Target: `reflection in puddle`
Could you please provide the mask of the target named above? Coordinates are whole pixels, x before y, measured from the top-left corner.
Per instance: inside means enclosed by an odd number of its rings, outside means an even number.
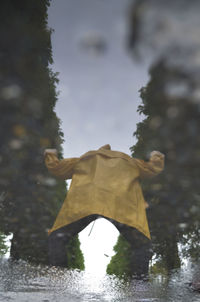
[[[12,264],[8,261],[1,261],[0,286],[0,301],[18,301],[22,302],[29,301],[60,301],[58,302],[67,301],[72,302],[79,301],[83,302],[108,301],[112,302],[125,301],[129,302],[133,301],[137,302],[168,301],[185,301],[196,302],[200,299],[199,294],[192,291],[188,285],[192,278],[193,270],[189,267],[185,267],[179,270],[173,272],[168,276],[156,276],[150,275],[149,281],[131,280],[127,281],[123,281],[113,276],[106,275],[103,277],[75,270],[60,269],[53,267],[32,266],[24,261],[20,261]]]

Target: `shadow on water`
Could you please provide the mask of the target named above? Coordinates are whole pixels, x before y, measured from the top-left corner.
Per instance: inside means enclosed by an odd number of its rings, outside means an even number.
[[[196,268],[189,265],[177,270],[172,271],[168,276],[162,275],[150,275],[149,280],[147,281],[134,280],[132,279],[124,281],[112,276],[105,275],[104,277],[100,277],[77,270],[70,270],[53,267],[43,266],[33,266],[24,261],[12,262],[6,260],[2,260],[0,266],[1,266],[0,281],[0,301],[41,301],[45,302],[52,301],[67,301],[71,302],[80,301],[84,302],[93,301],[108,301],[112,302],[125,301],[145,302],[156,301],[185,301],[196,302],[200,299],[199,294],[195,292],[190,288],[189,284],[192,279],[194,272]]]

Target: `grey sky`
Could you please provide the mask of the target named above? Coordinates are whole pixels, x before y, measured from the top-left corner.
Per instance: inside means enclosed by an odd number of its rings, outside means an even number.
[[[59,78],[60,82],[58,86],[60,93],[56,109],[57,115],[62,121],[62,129],[65,135],[64,153],[65,157],[78,156],[90,149],[95,149],[106,143],[110,143],[113,149],[125,152],[130,154],[129,148],[134,144],[135,140],[132,135],[136,128],[136,123],[141,119],[136,111],[140,101],[138,90],[146,84],[148,78],[147,73],[147,68],[138,64],[131,58],[126,49],[127,21],[127,16],[130,0],[53,0],[49,12],[49,26],[55,30],[52,36],[53,56],[54,61],[53,70],[59,72]],[[94,37],[105,45],[105,51],[99,52],[95,52],[95,48],[91,44]]]

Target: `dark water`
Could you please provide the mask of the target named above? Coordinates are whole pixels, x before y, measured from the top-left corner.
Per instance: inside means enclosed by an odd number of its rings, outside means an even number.
[[[196,302],[200,301],[200,294],[192,290],[188,283],[192,280],[195,268],[185,266],[179,270],[171,272],[170,276],[159,275],[155,276],[151,275],[149,281],[138,281],[136,280],[122,281],[115,277],[106,275],[102,277],[89,274],[89,273],[49,267],[33,266],[25,262],[21,261],[14,263],[5,260],[0,263],[1,268],[0,277],[0,301],[4,301],[37,302],[41,301],[46,302],[51,301],[56,302],[60,302],[64,301],[73,302],[79,301],[84,302],[123,302],[134,302],[173,301]]]

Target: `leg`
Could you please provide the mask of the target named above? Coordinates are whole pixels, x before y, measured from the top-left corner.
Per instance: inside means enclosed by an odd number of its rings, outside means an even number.
[[[150,260],[152,256],[151,247],[151,242],[149,239],[136,229],[112,220],[111,222],[115,225],[121,234],[128,241],[131,246],[130,264],[131,268],[132,275],[137,276],[135,277],[140,278],[144,277],[148,275],[149,261]]]
[[[67,267],[67,246],[70,239],[75,235],[82,231],[87,225],[98,217],[97,215],[91,215],[73,223],[57,230],[56,230],[49,235],[49,261],[50,265],[56,266]]]
[[[67,259],[66,240],[65,235],[62,231],[62,229],[58,230],[57,230],[51,233],[48,239],[49,264],[55,266],[67,267]]]

